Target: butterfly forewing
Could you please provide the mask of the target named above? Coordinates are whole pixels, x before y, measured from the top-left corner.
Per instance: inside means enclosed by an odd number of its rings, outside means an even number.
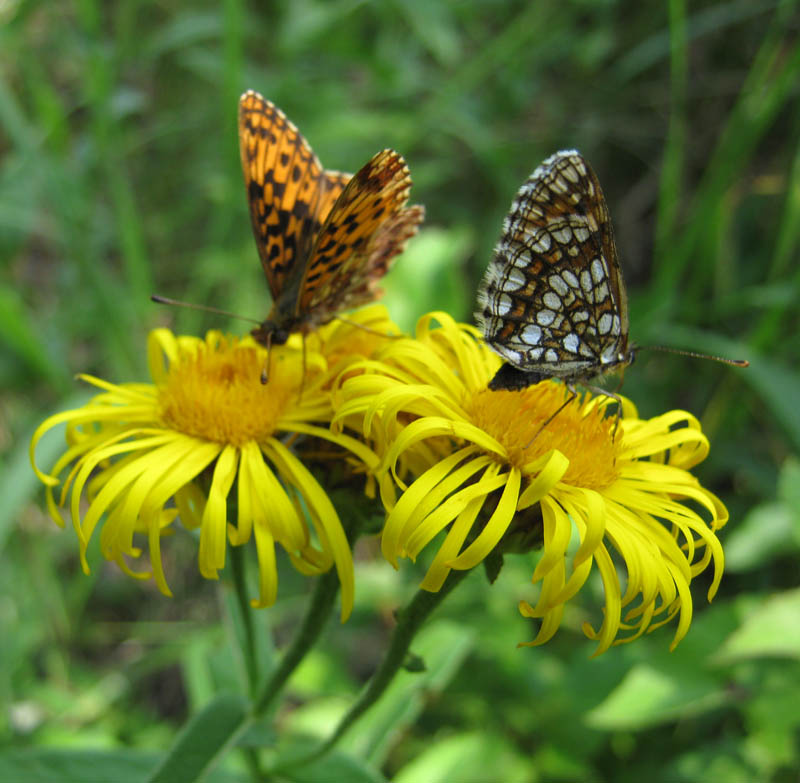
[[[570,381],[587,380],[627,361],[628,308],[608,211],[596,174],[576,150],[557,152],[542,163],[522,186],[504,223],[502,235],[479,292],[479,319],[487,343],[515,368],[532,375],[531,382],[543,377],[558,377]]]
[[[319,228],[349,179],[351,175],[325,171],[302,135],[280,109],[254,91],[247,91],[239,101],[239,128],[240,152],[253,228],[262,264],[274,299],[278,298],[293,268],[307,257]]]

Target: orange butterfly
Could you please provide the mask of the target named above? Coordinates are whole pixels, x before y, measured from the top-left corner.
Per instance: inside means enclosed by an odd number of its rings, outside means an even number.
[[[263,345],[284,344],[292,332],[306,333],[334,318],[338,312],[370,302],[382,293],[377,285],[424,218],[423,206],[406,206],[412,181],[403,157],[389,148],[374,155],[355,175],[324,170],[305,139],[280,109],[251,89],[240,97],[238,120],[241,158],[256,243],[274,303],[268,316],[251,334]]]

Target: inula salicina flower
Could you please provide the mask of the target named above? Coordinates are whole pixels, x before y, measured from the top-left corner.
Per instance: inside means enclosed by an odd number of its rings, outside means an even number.
[[[438,591],[452,569],[471,569],[492,553],[542,548],[531,577],[539,590],[535,602],[519,601],[519,612],[540,622],[533,646],[547,642],[559,628],[566,603],[576,595],[596,567],[604,586],[605,604],[599,624],[584,623],[584,632],[598,642],[597,653],[678,618],[673,647],[687,632],[692,616],[691,579],[713,565],[709,599],[715,594],[722,574],[723,554],[716,532],[728,519],[722,503],[688,471],[705,458],[710,447],[694,416],[674,410],[648,420],[639,419],[634,405],[624,399],[620,418],[605,409],[616,402],[604,395],[578,397],[547,422],[565,400],[565,385],[547,381],[521,391],[489,391],[487,385],[501,363],[470,326],[456,324],[447,314],[434,313],[419,320],[416,339],[390,340],[374,360],[359,364],[360,373],[343,379],[334,397],[338,421],[359,425],[381,455],[380,489],[388,514],[382,537],[382,554],[396,567],[400,557],[416,558],[428,545],[438,547],[421,587]]]
[[[162,593],[170,594],[162,564],[161,541],[179,522],[188,529],[199,529],[199,570],[205,578],[215,578],[224,566],[227,547],[255,541],[259,566],[259,595],[253,606],[271,606],[277,595],[276,544],[283,548],[301,574],[318,574],[335,566],[341,583],[343,620],[351,612],[354,590],[353,564],[347,537],[330,498],[292,447],[300,439],[322,438],[364,473],[377,462],[374,454],[353,437],[328,429],[332,413],[329,388],[334,375],[343,371],[354,356],[362,359],[387,339],[380,334],[393,329],[384,308],[375,306],[353,316],[354,323],[332,323],[307,339],[304,349],[298,335],[286,345],[272,350],[268,384],[259,381],[268,354],[249,337],[238,339],[211,331],[204,339],[177,336],[165,329],[154,330],[148,339],[148,359],[152,383],[113,384],[84,374],[81,379],[102,391],[84,406],[51,416],[35,431],[30,447],[36,473],[46,485],[48,507],[53,518],[63,526],[61,507],[67,505],[79,541],[83,568],[88,572],[87,545],[99,525],[102,554],[136,577],[153,577]],[[66,423],[66,449],[48,473],[35,464],[35,446],[46,432]],[[133,571],[145,541],[149,554],[149,568]]]

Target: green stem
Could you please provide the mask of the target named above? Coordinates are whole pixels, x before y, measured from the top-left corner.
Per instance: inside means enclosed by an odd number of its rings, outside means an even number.
[[[441,589],[436,592],[419,590],[409,604],[397,614],[397,622],[389,647],[379,667],[357,700],[343,717],[329,738],[311,754],[281,767],[287,769],[305,765],[321,757],[331,750],[346,732],[383,694],[405,662],[412,642],[420,628],[434,610],[465,577],[470,571],[457,571],[453,570],[449,575]]]
[[[238,608],[242,624],[244,638],[242,646],[245,668],[248,680],[249,692],[254,695],[258,682],[258,667],[256,649],[255,633],[253,621],[253,612],[247,595],[244,553],[243,547],[230,547],[233,580]]]
[[[278,666],[272,673],[254,702],[252,710],[254,716],[262,715],[269,707],[297,666],[316,642],[333,610],[339,587],[339,577],[334,569],[319,577],[307,611],[300,628]]]

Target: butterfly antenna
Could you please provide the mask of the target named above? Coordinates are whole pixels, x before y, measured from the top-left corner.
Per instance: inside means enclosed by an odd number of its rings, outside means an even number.
[[[152,302],[191,309],[199,310],[225,316],[246,321],[257,324],[261,323],[259,320],[239,315],[232,312],[209,306],[190,303],[180,301],[154,294],[150,296]]]
[[[307,336],[303,332],[302,339],[302,373],[298,396],[298,403],[302,400],[307,369],[307,345],[306,340]]]
[[[696,358],[709,360],[737,367],[748,367],[750,363],[746,360],[732,359],[715,355],[711,355],[687,350],[673,348],[665,346],[638,346],[637,350],[651,350],[681,355]]]

